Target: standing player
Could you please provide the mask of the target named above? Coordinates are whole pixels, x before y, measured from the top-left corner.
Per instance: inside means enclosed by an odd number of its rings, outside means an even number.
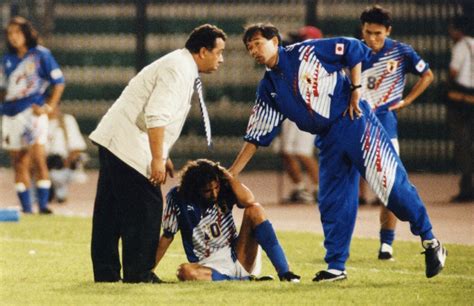
[[[32,213],[32,201],[30,197],[31,178],[30,171],[30,164],[32,160],[35,167],[36,179],[36,188],[40,214],[51,214],[52,212],[47,206],[51,183],[46,162],[45,146],[48,130],[48,115],[57,105],[64,90],[64,77],[57,63],[49,50],[42,46],[38,45],[38,34],[29,21],[21,17],[14,17],[7,25],[6,34],[8,51],[2,58],[0,73],[0,95],[2,119],[2,145],[10,154],[15,173],[15,188],[24,213]],[[45,94],[49,86],[50,94]]]
[[[438,274],[444,266],[447,251],[434,236],[426,209],[413,185],[409,182],[407,173],[383,127],[366,102],[360,99],[362,61],[369,57],[370,51],[361,41],[349,38],[335,38],[305,41],[285,48],[279,47],[280,39],[278,29],[270,24],[254,24],[245,29],[243,41],[250,54],[257,62],[266,66],[265,74],[258,87],[256,101],[244,138],[245,142],[230,170],[234,175],[239,174],[261,145],[267,146],[277,134],[283,120],[290,119],[301,129],[318,135],[317,144],[319,148],[320,176],[319,205],[325,238],[327,270],[318,272],[313,281],[333,281],[347,278],[345,264],[349,256],[349,249],[358,207],[358,189],[359,173],[363,175],[380,198],[399,219],[410,222],[412,234],[420,236],[425,250],[426,276],[432,277]],[[346,66],[349,70],[349,78],[344,71]]]
[[[300,277],[289,271],[289,267],[283,249],[279,243],[271,223],[266,219],[262,206],[256,202],[253,193],[217,163],[204,159],[188,162],[184,169],[180,186],[174,188],[167,194],[167,205],[163,219],[164,232],[160,240],[156,258],[157,266],[172,242],[175,234],[180,230],[184,247],[189,263],[182,264],[178,269],[177,276],[181,281],[194,280],[242,280],[249,279],[251,273],[259,269],[255,262],[260,260],[258,252],[258,244],[262,247],[270,259],[282,281],[299,282]],[[231,210],[236,203],[239,208],[245,209],[239,235],[236,229]]]
[[[428,65],[409,45],[388,38],[392,29],[390,12],[376,5],[363,11],[360,17],[363,40],[372,51],[371,58],[362,62],[362,76],[361,80],[362,98],[368,102],[387,133],[398,155],[399,153],[399,145],[397,137],[397,116],[394,110],[401,109],[411,104],[418,96],[422,94],[433,80],[433,74]],[[393,251],[392,246],[394,238],[397,219],[393,213],[386,207],[387,203],[381,206],[380,217],[381,228],[380,233],[380,246],[378,258],[382,260],[391,260]],[[406,82],[406,75],[410,72],[420,77],[407,95],[403,99],[403,93]]]

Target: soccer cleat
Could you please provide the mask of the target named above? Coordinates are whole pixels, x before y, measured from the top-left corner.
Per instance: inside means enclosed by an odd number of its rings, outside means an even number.
[[[423,241],[423,246],[426,250],[421,254],[425,254],[426,276],[427,278],[431,278],[435,276],[441,272],[445,265],[446,258],[448,254],[447,250],[446,250],[438,240],[435,239],[431,240],[427,240]]]
[[[338,281],[342,280],[347,279],[347,273],[344,271],[337,271],[340,273],[335,272],[337,270],[332,270],[326,271],[328,270],[322,270],[317,273],[313,279],[313,281],[318,282],[329,282]],[[330,272],[331,271],[332,271],[334,272]]]
[[[54,214],[52,213],[54,212],[50,209],[46,207],[47,208],[43,208],[39,210],[39,214],[46,215]]]
[[[387,260],[391,261],[395,260],[393,258],[392,252],[393,254],[393,250],[392,246],[389,245],[383,242],[379,250],[378,259],[381,260]]]
[[[297,275],[290,271],[288,271],[279,276],[280,281],[285,281],[295,283],[299,283],[301,277],[298,275]]]
[[[250,281],[258,281],[256,282],[263,281],[273,281],[274,279],[275,278],[271,275],[266,275],[259,277],[252,275],[250,275],[249,278]]]
[[[297,189],[299,190],[294,190],[290,195],[285,201],[285,202],[294,203],[313,203],[315,200],[313,195],[305,189]]]

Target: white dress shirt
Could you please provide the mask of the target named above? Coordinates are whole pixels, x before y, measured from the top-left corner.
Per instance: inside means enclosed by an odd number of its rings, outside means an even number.
[[[163,150],[163,157],[167,158],[170,150],[178,138],[190,109],[194,83],[198,75],[198,68],[190,52],[186,49],[179,49],[166,55],[147,66],[131,80],[118,99],[103,117],[98,126],[89,136],[92,141],[106,148],[124,162],[148,178],[150,174],[150,164],[152,157],[148,138],[147,129],[157,127],[165,127]]]
[[[456,79],[456,82],[461,85],[468,88],[474,88],[474,47],[474,38],[469,36],[464,36],[464,38],[455,44],[452,49],[452,53],[450,65],[450,68],[458,72]]]

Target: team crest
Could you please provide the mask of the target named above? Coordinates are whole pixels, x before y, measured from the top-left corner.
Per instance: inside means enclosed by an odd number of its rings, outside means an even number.
[[[26,67],[25,65],[27,75],[35,74],[33,73],[36,71],[36,67],[34,61],[30,61],[26,63]]]
[[[395,72],[398,66],[398,61],[394,60],[389,60],[387,63],[386,68],[388,72],[388,73],[392,73]]]

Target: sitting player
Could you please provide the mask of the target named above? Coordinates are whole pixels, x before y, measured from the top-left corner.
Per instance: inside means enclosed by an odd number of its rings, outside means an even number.
[[[204,159],[191,161],[185,166],[182,176],[180,185],[171,189],[167,196],[167,205],[164,212],[163,221],[164,232],[160,239],[156,257],[156,267],[163,257],[173,240],[175,234],[181,229],[183,245],[189,262],[180,265],[176,274],[181,281],[196,280],[218,281],[223,280],[250,280],[255,278],[250,274],[255,268],[258,257],[258,244],[263,248],[276,270],[281,281],[299,282],[300,276],[296,275],[290,271],[284,252],[278,241],[271,223],[266,219],[262,206],[256,202],[253,193],[226,170],[217,163]],[[234,204],[244,209],[242,224],[238,235],[232,213]]]

